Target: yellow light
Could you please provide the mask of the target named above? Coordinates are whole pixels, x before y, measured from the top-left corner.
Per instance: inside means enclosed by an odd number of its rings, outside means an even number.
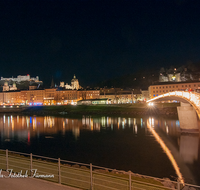
[[[147,124],[148,130],[149,128],[155,138],[162,148],[168,157],[172,164],[175,170],[177,175],[179,178],[181,183],[184,183],[183,177],[178,166],[178,165],[175,160],[173,156],[168,148],[160,137],[151,126],[148,120],[147,119]]]

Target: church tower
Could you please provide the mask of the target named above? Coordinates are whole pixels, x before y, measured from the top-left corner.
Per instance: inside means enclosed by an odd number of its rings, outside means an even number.
[[[75,75],[74,73],[74,76],[72,80],[71,79],[71,83],[72,89],[77,89],[78,91],[79,87],[79,83],[78,80]]]

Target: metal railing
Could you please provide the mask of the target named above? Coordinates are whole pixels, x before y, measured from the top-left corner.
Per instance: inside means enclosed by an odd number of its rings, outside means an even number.
[[[75,187],[83,189],[98,190],[153,190],[164,189],[162,190],[176,189],[180,190],[185,187],[193,187],[193,189],[200,190],[200,186],[197,186],[189,184],[183,184],[178,181],[172,181],[168,179],[162,179],[149,176],[146,176],[133,173],[131,171],[127,172],[119,170],[115,170],[108,168],[101,167],[90,164],[86,164],[58,159],[46,157],[18,152],[5,150],[0,150],[0,169],[9,171],[16,175],[21,171],[21,175],[27,174],[28,177],[42,178],[49,181],[54,182],[61,184]]]

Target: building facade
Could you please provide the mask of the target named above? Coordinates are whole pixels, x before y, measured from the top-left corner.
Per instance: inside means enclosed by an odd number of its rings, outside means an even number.
[[[77,90],[69,90],[65,89],[63,90],[59,90],[55,88],[51,89],[46,89],[42,90],[38,89],[32,90],[12,91],[1,92],[0,95],[0,105],[7,105],[5,104],[14,105],[59,105],[76,104],[77,100],[90,99],[98,99],[100,94],[99,90],[82,90],[81,93]]]
[[[195,91],[199,89],[200,89],[200,82],[191,82],[179,83],[181,82],[177,83],[173,82],[174,83],[158,83],[157,85],[153,85],[149,86],[149,94],[150,98],[154,98],[155,97],[169,92],[176,91]]]
[[[104,98],[110,99],[111,103],[114,104],[120,104],[131,103],[135,103],[139,101],[145,101],[149,99],[149,94],[147,89],[146,91],[140,90],[124,90],[120,88],[104,88],[100,89],[100,97],[101,99]]]
[[[32,80],[36,82],[39,82],[39,77],[37,76],[34,78],[33,76],[31,79],[30,75],[18,75],[17,78],[12,78],[14,77],[10,78],[5,78],[1,77],[1,80],[8,81],[20,82],[24,81],[28,81]]]

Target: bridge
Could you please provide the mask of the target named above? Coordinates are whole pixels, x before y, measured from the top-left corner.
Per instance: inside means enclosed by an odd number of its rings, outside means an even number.
[[[147,102],[160,101],[175,100],[181,102],[181,106],[179,107],[177,107],[180,124],[181,129],[191,130],[195,130],[199,131],[199,129],[198,127],[196,113],[198,117],[200,120],[200,93],[193,92],[179,91],[173,91],[175,92],[171,92],[160,95],[147,101]]]

